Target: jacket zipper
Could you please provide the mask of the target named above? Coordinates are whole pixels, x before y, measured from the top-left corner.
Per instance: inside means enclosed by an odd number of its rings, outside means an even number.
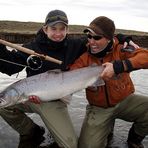
[[[110,107],[111,106],[109,101],[107,88],[106,84],[106,82],[104,86],[105,90],[106,102],[108,107]],[[100,58],[100,62],[103,63],[103,58]]]
[[[110,104],[108,96],[107,88],[106,83],[104,86],[105,90],[105,94],[106,98],[107,106],[110,107]]]

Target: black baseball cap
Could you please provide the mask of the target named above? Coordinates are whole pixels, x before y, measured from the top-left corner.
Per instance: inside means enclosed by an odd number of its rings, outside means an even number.
[[[50,11],[47,15],[45,21],[45,25],[53,26],[54,25],[58,23],[62,23],[66,25],[67,27],[68,23],[68,19],[66,13],[60,10],[52,10],[54,11]]]

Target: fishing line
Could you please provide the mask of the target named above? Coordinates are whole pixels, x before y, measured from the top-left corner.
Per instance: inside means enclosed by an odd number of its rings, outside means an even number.
[[[34,68],[28,65],[25,65],[14,62],[10,61],[0,58],[0,61],[6,62],[12,64],[24,67],[25,68],[29,68],[33,70],[39,70],[40,69],[42,65],[38,66],[40,67]],[[36,62],[36,61],[35,60],[35,62]],[[41,62],[41,64],[42,64],[42,63]]]
[[[29,66],[17,63],[11,61],[5,60],[0,58],[0,60],[8,63],[20,66],[25,67],[29,67]]]
[[[17,63],[11,61],[5,60],[0,58],[0,61],[6,62],[12,64],[24,67],[29,67],[29,66]],[[18,77],[19,73],[16,75],[16,79]]]

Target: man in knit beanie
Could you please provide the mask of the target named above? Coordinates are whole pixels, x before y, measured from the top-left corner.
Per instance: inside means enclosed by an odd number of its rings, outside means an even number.
[[[110,40],[114,37],[115,30],[115,26],[114,22],[110,19],[104,16],[100,16],[100,17],[95,18],[90,24],[88,28],[84,30],[87,31],[91,31],[89,32],[93,31],[97,34],[99,35],[103,35],[104,36]]]
[[[93,44],[92,48],[90,48],[88,49],[90,53],[91,52],[91,54],[94,54],[94,56],[97,56],[97,57],[102,57],[106,55],[107,52],[110,52],[111,48],[113,44],[114,33],[115,33],[115,25],[114,22],[110,19],[104,16],[100,16],[96,18],[90,23],[90,25],[84,30],[84,33],[86,33],[88,37],[88,41],[92,42],[90,43],[91,46]],[[95,40],[96,42],[97,40],[99,41],[100,40],[103,41],[99,46],[99,48],[97,48],[97,44],[93,44],[94,42],[93,42]],[[94,40],[89,40],[89,39],[92,39],[93,38]],[[102,44],[102,43],[104,43]],[[102,40],[101,39],[102,39]],[[95,46],[94,46],[95,45]]]
[[[148,107],[148,96],[140,95],[136,94],[132,81],[129,74],[131,71],[141,69],[141,68],[146,69],[148,68],[148,50],[140,48],[134,49],[129,46],[126,50],[123,47],[117,40],[114,36],[115,28],[114,22],[110,19],[104,16],[101,16],[96,18],[90,23],[89,27],[84,30],[87,36],[88,40],[88,49],[71,67],[71,69],[75,69],[92,65],[97,65],[105,67],[100,76],[104,81],[104,85],[96,85],[91,86],[86,89],[86,97],[88,101],[87,109],[85,117],[81,131],[79,141],[79,148],[105,148],[107,145],[108,137],[112,131],[112,128],[116,118],[128,121],[133,123],[128,135],[127,143],[129,148],[144,148],[142,141],[144,137],[148,135],[148,115],[147,111]]]

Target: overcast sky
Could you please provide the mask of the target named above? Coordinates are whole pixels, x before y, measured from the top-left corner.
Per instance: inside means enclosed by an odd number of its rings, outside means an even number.
[[[69,20],[69,24],[84,25],[89,25],[89,24],[95,17],[103,15],[113,19],[116,25],[116,28],[121,29],[127,29],[148,32],[148,0],[133,0],[135,1],[129,0],[58,0],[5,0],[0,0],[0,20],[8,20],[23,21],[44,22],[46,16],[49,11],[56,9],[60,9],[66,12],[68,16]]]

